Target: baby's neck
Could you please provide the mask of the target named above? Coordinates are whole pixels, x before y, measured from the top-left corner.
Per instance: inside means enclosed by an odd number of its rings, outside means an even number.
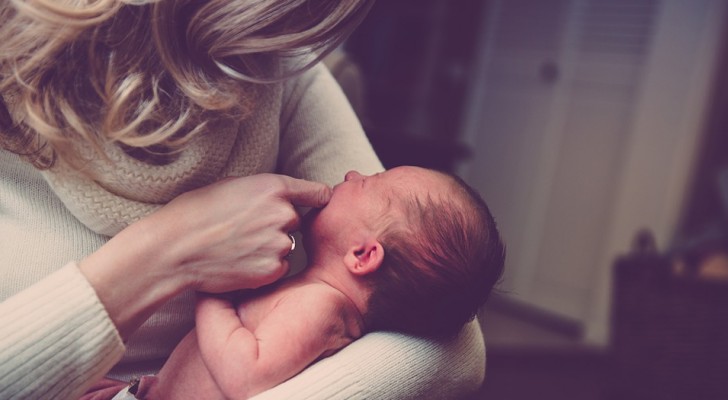
[[[369,291],[364,282],[359,278],[348,271],[344,265],[328,265],[319,264],[315,265],[309,265],[301,274],[299,278],[304,281],[325,284],[337,290],[349,299],[363,317],[367,310]]]

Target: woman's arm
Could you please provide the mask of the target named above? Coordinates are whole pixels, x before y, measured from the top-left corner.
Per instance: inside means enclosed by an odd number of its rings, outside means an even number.
[[[476,320],[467,325],[456,339],[443,342],[415,338],[396,333],[378,332],[368,334],[349,345],[334,355],[315,363],[293,378],[252,398],[251,400],[299,399],[336,400],[359,400],[372,399],[395,400],[440,399],[462,399],[476,391],[482,384],[485,372],[485,352],[482,335]]]
[[[63,266],[69,260],[79,259],[103,244],[106,239],[86,229],[65,209],[36,169],[13,154],[0,149],[0,399],[67,399],[79,397],[89,384],[96,381],[121,358],[125,348],[122,341],[93,289],[73,262]]]
[[[69,399],[78,398],[90,384],[100,379],[122,356],[125,347],[114,326],[92,288],[74,263],[69,264],[32,286],[0,303],[0,399]]]
[[[76,398],[101,377],[120,359],[124,351],[123,339],[167,296],[187,287],[224,291],[247,286],[256,286],[271,279],[288,267],[279,260],[291,247],[286,231],[298,222],[290,202],[320,206],[328,200],[330,189],[324,185],[304,183],[288,178],[269,175],[229,180],[181,198],[147,219],[139,222],[83,260],[81,269],[74,262],[44,278],[48,264],[81,257],[104,243],[103,239],[89,232],[68,213],[39,175],[16,156],[0,151],[0,240],[0,259],[3,276],[1,293],[18,293],[0,302],[0,399],[53,398]],[[270,216],[251,219],[244,231],[235,230],[237,218],[252,214],[264,215],[263,210],[271,211],[277,223],[260,235],[259,225],[270,225]],[[240,201],[238,190],[252,190],[259,201],[244,203]],[[208,207],[220,208],[223,214],[213,214]],[[265,235],[272,236],[272,244],[265,245]],[[252,251],[246,246],[258,243]],[[245,265],[257,266],[248,270]],[[22,286],[27,281],[36,283]]]
[[[162,304],[183,290],[191,289],[215,293],[262,286],[278,279],[288,273],[288,262],[285,258],[290,249],[290,240],[287,233],[297,229],[299,218],[293,206],[320,207],[327,204],[331,189],[323,184],[268,174],[239,178],[230,178],[200,189],[183,194],[153,214],[129,226],[80,263],[80,269],[96,292],[122,337],[126,338]]]

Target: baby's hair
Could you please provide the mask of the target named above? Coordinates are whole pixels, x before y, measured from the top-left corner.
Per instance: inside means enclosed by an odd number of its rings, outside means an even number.
[[[252,82],[268,82],[287,78],[311,66],[342,41],[364,17],[374,0],[104,0],[73,1],[68,0],[7,0],[0,3],[0,89],[4,98],[0,103],[0,147],[24,156],[38,168],[51,168],[57,158],[76,164],[84,161],[72,143],[82,141],[102,156],[105,143],[117,143],[137,155],[172,154],[180,150],[213,119],[244,119],[255,107],[256,89]],[[297,65],[282,63],[280,59],[305,60]]]
[[[451,189],[448,198],[435,198],[428,196],[422,200],[413,195],[404,201],[405,221],[390,224],[380,239],[384,249],[384,261],[370,280],[372,290],[365,319],[368,330],[387,330],[434,338],[451,338],[459,332],[463,325],[474,318],[478,310],[486,301],[491,291],[502,275],[504,267],[505,249],[490,211],[478,193],[456,176],[447,175]]]

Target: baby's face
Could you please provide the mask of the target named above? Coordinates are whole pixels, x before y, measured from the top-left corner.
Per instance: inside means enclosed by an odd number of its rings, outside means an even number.
[[[346,174],[343,182],[335,186],[328,205],[315,214],[309,222],[309,233],[313,235],[315,241],[336,240],[346,238],[361,238],[357,235],[375,234],[384,217],[399,218],[401,204],[398,200],[405,196],[422,196],[439,194],[444,191],[444,177],[434,172],[419,167],[399,167],[380,173],[369,176],[365,176],[355,171],[351,171]]]

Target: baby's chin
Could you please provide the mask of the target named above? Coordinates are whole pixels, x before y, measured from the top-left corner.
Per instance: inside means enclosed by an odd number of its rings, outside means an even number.
[[[310,256],[314,250],[314,248],[317,244],[316,236],[315,232],[314,225],[318,218],[321,212],[321,209],[310,209],[301,219],[301,223],[299,228],[302,238],[302,244],[306,252]]]
[[[310,235],[310,230],[315,220],[319,215],[322,209],[318,208],[313,208],[303,216],[301,220],[300,230],[304,237]]]

